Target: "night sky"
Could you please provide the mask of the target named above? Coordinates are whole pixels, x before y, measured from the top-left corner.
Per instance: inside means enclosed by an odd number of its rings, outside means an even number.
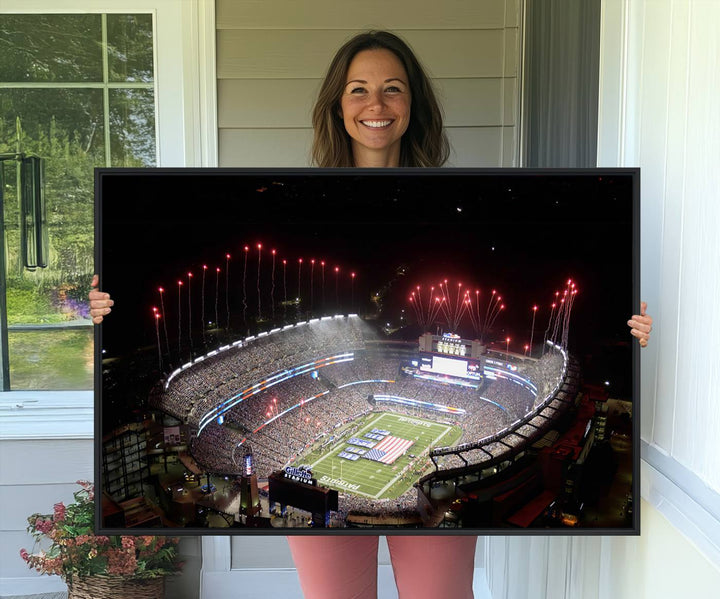
[[[309,308],[311,259],[316,259],[313,281],[313,309],[322,308],[320,260],[325,260],[325,308],[335,313],[336,265],[340,312],[351,312],[350,272],[357,273],[352,288],[353,310],[361,314],[376,310],[368,298],[377,291],[384,295],[382,320],[398,323],[403,308],[409,321],[415,320],[407,297],[417,284],[425,290],[446,278],[452,291],[460,281],[465,288],[480,289],[482,309],[493,288],[502,295],[506,310],[498,318],[493,334],[497,340],[512,337],[511,350],[520,351],[529,338],[533,305],[538,305],[535,339],[546,326],[555,291],[562,291],[569,277],[579,289],[573,308],[569,346],[585,365],[587,379],[615,374],[629,394],[632,344],[625,321],[638,309],[632,305],[633,220],[633,179],[632,172],[430,169],[328,170],[118,169],[101,171],[98,203],[101,289],[109,291],[117,304],[102,326],[104,358],[125,355],[143,347],[157,350],[153,305],[160,309],[159,285],[164,288],[165,316],[171,347],[177,347],[178,280],[184,281],[181,298],[182,334],[187,339],[188,322],[187,271],[192,272],[193,339],[196,351],[201,347],[202,264],[206,264],[205,318],[215,321],[216,267],[220,267],[218,298],[220,328],[227,327],[225,279],[226,253],[230,254],[229,290],[231,339],[256,331],[258,262],[260,256],[261,314],[271,317],[272,249],[276,250],[274,299],[276,321],[282,323],[284,290],[290,298],[298,292],[298,258],[302,258],[301,292],[304,308]],[[245,245],[249,246],[245,278],[247,308],[243,322],[242,288]],[[465,337],[474,337],[468,318],[458,331]],[[285,288],[281,260],[287,260]],[[268,320],[258,326],[262,330],[272,326]]]

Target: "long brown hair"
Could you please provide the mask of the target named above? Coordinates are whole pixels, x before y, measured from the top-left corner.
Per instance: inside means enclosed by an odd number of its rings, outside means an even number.
[[[391,51],[402,63],[408,76],[412,100],[409,125],[401,140],[400,166],[413,167],[435,167],[443,165],[449,156],[449,145],[442,127],[442,113],[429,78],[409,46],[397,36],[387,31],[370,31],[355,36],[343,45],[334,56],[321,87],[312,115],[314,134],[312,149],[312,162],[321,167],[354,167],[351,143],[340,114],[340,101],[350,63],[358,53],[365,50],[382,49]]]

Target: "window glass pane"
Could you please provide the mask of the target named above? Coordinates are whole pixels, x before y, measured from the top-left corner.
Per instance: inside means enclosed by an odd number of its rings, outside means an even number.
[[[102,89],[53,88],[49,89],[0,89],[0,152],[15,151],[17,147],[17,118],[22,132],[20,151],[36,154],[47,159],[63,161],[67,152],[81,152],[93,159],[87,165],[102,165],[104,158],[104,125]]]
[[[154,100],[154,93],[152,89],[110,89],[110,133],[112,166],[127,167],[146,167],[155,166],[156,161]]]
[[[153,50],[152,15],[148,14],[138,15],[120,15],[112,14],[107,16],[107,31],[109,80],[115,82],[153,82]]]
[[[93,167],[104,163],[104,135],[102,90],[62,89],[20,90],[4,90],[0,104],[0,153],[19,151],[42,157],[45,161],[45,193],[50,249],[49,268],[29,272],[22,267],[20,253],[19,209],[15,179],[16,161],[5,161],[4,213],[7,245],[7,275],[10,282],[32,281],[44,297],[54,292],[60,284],[77,285],[82,277],[93,269]],[[17,303],[9,310],[8,319],[11,324],[48,321],[43,319],[27,321],[23,314],[36,313],[22,311]],[[52,299],[56,303],[62,299],[58,296]]]
[[[12,388],[16,390],[28,389],[57,390],[91,389],[93,385],[93,330],[91,326],[79,329],[52,329],[36,331],[10,331],[8,337],[11,360],[11,378]]]
[[[6,15],[0,15],[0,49],[2,57],[0,61],[0,82],[69,82],[102,81],[101,15],[74,14],[38,15]]]
[[[95,166],[151,166],[156,164],[152,22],[151,15],[106,15],[108,34],[108,63],[116,81],[111,89],[103,79],[102,15],[0,15],[0,46],[4,52],[0,72],[0,82],[22,83],[46,83],[46,87],[0,88],[0,145],[3,199],[1,207],[4,221],[2,236],[6,264],[10,381],[11,389],[89,389],[93,386],[93,327],[88,315],[87,295],[94,268],[94,234],[93,171]],[[44,192],[49,251],[47,268],[25,269],[21,253],[20,200],[18,193],[16,154],[41,157],[44,162]],[[121,81],[128,82],[133,88],[118,89]]]
[[[49,267],[30,271],[23,267],[20,249],[19,209],[16,181],[16,160],[3,161],[4,185],[3,205],[5,228],[10,377],[12,389],[86,389],[92,387],[92,331],[85,298],[93,268],[93,167],[104,162],[104,139],[102,89],[13,89],[3,91],[0,107],[0,153],[19,151],[42,157],[45,161],[44,177],[49,247]],[[56,329],[41,331],[17,330],[20,325],[63,326],[85,324],[85,330]]]

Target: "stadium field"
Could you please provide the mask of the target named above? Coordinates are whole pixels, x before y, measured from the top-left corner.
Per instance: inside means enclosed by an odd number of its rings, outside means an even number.
[[[370,414],[343,427],[325,447],[315,449],[300,458],[299,462],[311,466],[314,476],[320,485],[375,499],[381,499],[398,497],[408,490],[427,466],[427,451],[429,447],[451,445],[457,441],[463,433],[459,426],[388,412]],[[337,455],[350,447],[349,438],[364,438],[365,433],[370,433],[373,429],[386,430],[391,436],[414,442],[407,450],[391,464],[362,458],[352,461],[341,458]]]

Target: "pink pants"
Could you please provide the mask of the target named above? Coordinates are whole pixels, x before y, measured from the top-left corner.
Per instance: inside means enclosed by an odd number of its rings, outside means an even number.
[[[290,536],[288,541],[299,576],[305,599],[375,599],[377,595],[377,568],[378,536]],[[445,597],[455,599],[473,599],[472,587],[474,568],[474,559],[477,536],[388,536],[387,538],[399,599],[436,599]]]

